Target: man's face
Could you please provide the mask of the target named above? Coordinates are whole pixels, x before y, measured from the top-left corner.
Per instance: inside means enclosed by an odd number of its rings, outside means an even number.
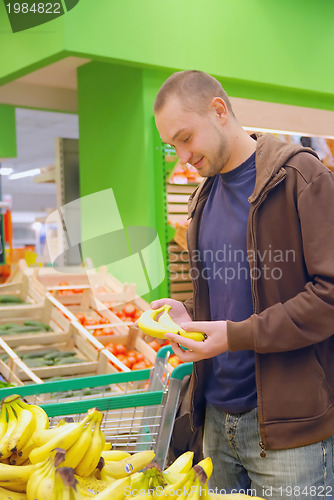
[[[202,177],[211,177],[222,171],[230,158],[230,149],[227,137],[214,109],[209,106],[206,114],[200,114],[195,111],[190,111],[185,108],[178,97],[174,96],[170,96],[161,110],[155,116],[157,127],[163,142],[173,145],[177,155],[180,159],[182,163],[188,163],[194,166]]]

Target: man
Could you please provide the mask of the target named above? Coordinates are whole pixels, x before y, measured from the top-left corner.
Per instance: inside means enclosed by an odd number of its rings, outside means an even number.
[[[194,428],[204,425],[204,454],[213,458],[214,470],[209,486],[230,492],[253,490],[259,496],[272,499],[330,498],[334,495],[333,450],[334,418],[334,287],[334,176],[317,158],[312,150],[295,144],[287,145],[270,134],[257,137],[250,137],[238,123],[226,93],[216,79],[199,71],[186,71],[173,74],[161,87],[154,103],[156,124],[163,141],[172,145],[181,161],[195,166],[200,175],[207,178],[189,198],[188,250],[194,289],[193,299],[183,303],[164,298],[151,304],[154,309],[167,302],[172,306],[171,315],[185,330],[206,332],[206,341],[198,342],[167,333],[175,353],[184,361],[194,361],[194,368],[191,383],[191,414]]]

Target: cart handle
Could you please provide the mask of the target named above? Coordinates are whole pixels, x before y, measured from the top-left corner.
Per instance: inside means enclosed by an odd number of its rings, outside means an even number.
[[[187,375],[191,375],[193,368],[193,363],[191,362],[186,362],[188,363],[183,363],[174,368],[174,369],[171,374],[171,379],[181,380]],[[157,358],[165,358],[167,354],[168,353],[172,353],[173,351],[171,346],[170,345],[166,345],[162,347],[161,347],[157,353]]]

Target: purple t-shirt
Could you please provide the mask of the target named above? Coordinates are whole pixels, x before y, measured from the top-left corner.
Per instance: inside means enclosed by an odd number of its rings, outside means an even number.
[[[199,249],[203,268],[202,273],[208,284],[210,300],[211,320],[229,320],[237,322],[248,318],[253,312],[253,308],[251,292],[249,264],[247,258],[247,248],[246,243],[249,208],[248,198],[254,190],[256,173],[254,152],[243,164],[226,173],[216,175],[208,198],[203,211],[199,234]],[[212,359],[212,369],[206,388],[206,401],[229,413],[240,413],[248,411],[257,406],[257,396],[255,376],[255,360],[253,351],[245,350],[241,351],[222,353]]]

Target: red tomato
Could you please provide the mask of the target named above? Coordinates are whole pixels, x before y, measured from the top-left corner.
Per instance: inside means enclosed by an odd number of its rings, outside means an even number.
[[[75,315],[76,317],[83,326],[85,321],[86,319],[86,318],[84,314],[79,313]]]
[[[137,353],[136,357],[138,362],[145,361],[144,355],[141,353]]]
[[[150,342],[149,341],[148,345],[157,352],[160,349],[161,345],[155,340],[154,340]]]
[[[108,327],[109,328],[105,328],[102,330],[104,335],[112,335],[114,334],[114,330],[112,328]]]
[[[115,355],[116,353],[115,345],[113,343],[109,343],[105,345],[105,348],[110,352]]]
[[[97,320],[90,318],[88,318],[86,317],[83,324],[85,326],[89,325],[93,326],[91,325],[95,325],[97,324]]]
[[[93,333],[92,331],[94,337],[103,336],[104,334],[102,329],[95,329],[97,330],[93,330]]]
[[[132,318],[135,316],[136,311],[136,307],[132,304],[126,304],[123,309],[122,312],[125,316]]]
[[[136,363],[132,366],[132,370],[146,369],[147,367],[147,366],[144,361],[143,363],[142,361]]]
[[[116,344],[115,346],[115,350],[117,355],[124,355],[128,352],[127,351],[126,347],[122,344]]]
[[[130,368],[132,368],[132,366],[136,364],[138,360],[137,360],[136,356],[127,355],[127,359],[130,365]]]
[[[120,354],[116,354],[116,356],[119,360],[120,361],[126,366],[129,368],[131,368],[131,364],[128,359],[127,356]]]

